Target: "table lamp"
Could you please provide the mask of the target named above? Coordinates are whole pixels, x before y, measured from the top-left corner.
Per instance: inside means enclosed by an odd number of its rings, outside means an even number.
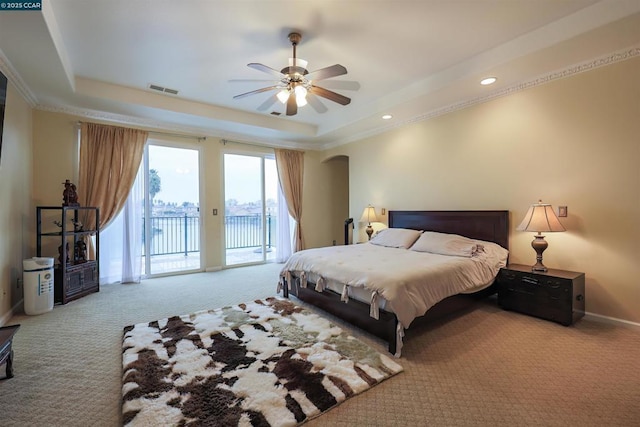
[[[532,242],[531,245],[537,254],[536,258],[537,262],[532,267],[532,271],[545,272],[549,270],[543,264],[543,253],[549,245],[541,233],[544,232],[559,232],[566,231],[564,227],[559,221],[550,204],[544,204],[540,199],[539,202],[531,205],[523,220],[517,228],[518,231],[532,231],[538,233]]]
[[[369,205],[364,209],[360,222],[365,222],[368,224],[366,230],[365,230],[368,236],[368,240],[370,240],[373,233],[373,229],[370,222],[377,222],[378,220],[373,206]]]

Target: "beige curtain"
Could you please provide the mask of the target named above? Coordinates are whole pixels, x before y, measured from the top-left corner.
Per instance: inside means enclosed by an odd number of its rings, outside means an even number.
[[[149,132],[132,129],[82,122],[79,169],[78,198],[81,206],[91,206],[100,208],[100,228],[104,227],[116,217],[124,205],[135,180],[142,158],[147,138]],[[95,229],[95,218],[91,216],[85,216],[83,223],[86,229]]]
[[[304,249],[304,242],[301,223],[302,211],[303,182],[304,164],[304,152],[291,150],[279,149],[275,149],[275,155],[279,181],[287,203],[289,212],[296,222],[294,233],[295,239],[294,252]]]

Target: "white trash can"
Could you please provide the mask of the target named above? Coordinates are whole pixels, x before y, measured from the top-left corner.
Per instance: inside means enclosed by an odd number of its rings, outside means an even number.
[[[38,315],[52,310],[54,303],[54,258],[33,257],[32,259],[23,259],[24,306],[24,310],[27,315]]]

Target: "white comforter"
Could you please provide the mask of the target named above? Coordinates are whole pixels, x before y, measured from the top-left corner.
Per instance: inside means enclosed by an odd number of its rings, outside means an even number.
[[[343,292],[343,300],[350,287],[363,287],[372,291],[372,301],[375,305],[375,293],[387,299],[386,309],[395,313],[402,327],[407,328],[415,318],[425,314],[427,310],[440,301],[453,295],[483,288],[491,284],[494,280],[500,268],[505,266],[508,252],[494,244],[485,245],[485,250],[471,257],[448,256],[364,243],[353,245],[328,247],[304,250],[293,254],[282,269],[281,277],[288,278],[293,274],[297,276],[321,278],[320,282],[331,280],[345,285]],[[316,290],[322,290],[320,285]]]

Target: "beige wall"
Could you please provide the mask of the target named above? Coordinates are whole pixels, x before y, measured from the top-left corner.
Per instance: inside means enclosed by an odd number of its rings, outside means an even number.
[[[76,123],[83,118],[37,110],[34,114],[33,132],[34,136],[34,182],[33,197],[34,205],[59,205],[61,201],[64,179],[74,179],[77,175],[77,138]],[[303,228],[307,247],[313,247],[331,245],[333,240],[341,241],[342,230],[335,225],[343,221],[346,214],[348,170],[338,162],[322,162],[323,157],[318,151],[308,151],[305,156]],[[204,268],[215,270],[223,266],[222,215],[224,211],[222,162],[224,152],[247,153],[272,153],[273,149],[234,143],[223,145],[218,137],[209,137],[204,141],[195,144],[194,140],[153,134],[149,138],[178,145],[199,146],[202,154],[201,206],[204,228],[203,250]],[[32,226],[29,242],[35,242],[35,226]],[[212,215],[212,208],[217,208],[220,213],[217,217]],[[334,185],[339,185],[338,191],[333,190]],[[31,248],[35,254],[35,244]],[[335,206],[342,207],[342,211]]]
[[[0,225],[1,229],[0,246],[0,325],[6,323],[11,316],[12,309],[19,304],[23,296],[22,284],[18,285],[18,280],[22,275],[22,259],[35,255],[28,249],[32,241],[29,233],[30,225],[35,222],[30,192],[32,184],[32,111],[9,82],[4,122],[3,137],[0,164]]]
[[[568,205],[569,216],[561,219],[568,231],[563,233],[548,233],[546,239],[550,244],[543,257],[547,267],[586,272],[586,308],[588,312],[640,323],[640,225],[640,136],[638,124],[640,114],[640,57],[549,83],[434,119],[410,125],[328,151],[325,156],[348,155],[350,171],[350,214],[357,218],[369,202],[377,208],[396,209],[503,209],[511,211],[510,262],[535,264],[535,254],[530,245],[533,234],[515,231],[529,205],[540,199],[555,206]]]
[[[33,145],[34,149],[33,164],[33,185],[32,196],[34,211],[36,206],[60,206],[63,200],[62,196],[64,188],[63,184],[67,178],[77,184],[78,158],[78,135],[76,123],[79,119],[66,115],[33,110]],[[42,256],[57,257],[58,240],[53,238],[44,238],[42,242]],[[35,257],[36,251],[35,218],[30,227],[29,250]],[[51,221],[51,217],[47,216],[45,221]]]

